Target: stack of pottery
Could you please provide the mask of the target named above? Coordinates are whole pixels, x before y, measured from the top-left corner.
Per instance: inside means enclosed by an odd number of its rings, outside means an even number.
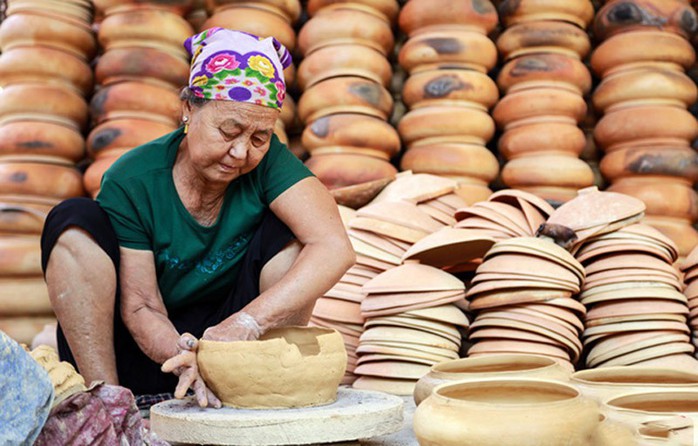
[[[103,52],[96,65],[95,74],[99,87],[90,104],[90,110],[94,127],[88,137],[87,148],[89,157],[94,160],[85,173],[85,187],[93,197],[98,193],[103,173],[122,155],[133,148],[173,131],[178,127],[180,119],[179,90],[187,84],[189,71],[189,58],[182,42],[195,32],[183,16],[189,9],[191,2],[182,0],[165,5],[161,2],[98,0],[94,3],[103,17],[99,27],[98,38]]]
[[[698,281],[695,277],[698,277],[698,248],[695,248],[684,260],[681,264],[680,268],[683,273],[683,279],[685,286],[683,292],[688,301],[688,306],[690,311],[689,316],[689,323],[692,333],[692,342],[698,346],[698,308]]]
[[[460,182],[456,192],[470,204],[486,199],[491,192],[487,185],[499,174],[499,165],[495,157],[485,146],[494,135],[495,125],[488,112],[495,104],[499,96],[496,85],[487,74],[497,63],[497,52],[494,42],[486,36],[498,25],[497,11],[489,0],[409,0],[400,12],[399,25],[408,38],[399,52],[399,63],[409,75],[403,86],[402,99],[409,111],[400,120],[398,130],[407,150],[401,161],[401,169],[450,177]]]
[[[547,240],[529,237],[516,237],[498,242],[488,252],[478,269],[467,294],[470,302],[470,310],[478,313],[469,332],[469,341],[474,344],[467,353],[472,357],[498,353],[528,353],[551,357],[571,370],[581,356],[582,348],[580,336],[584,329],[582,319],[585,313],[585,307],[571,297],[580,291],[585,275],[583,266],[566,250]]]
[[[286,47],[292,54],[295,50],[297,45],[296,33],[293,26],[301,16],[301,5],[299,0],[261,0],[253,1],[231,0],[206,0],[205,4],[210,17],[200,25],[199,31],[214,27],[221,27],[250,33],[263,38],[273,37]],[[282,112],[275,125],[275,133],[282,143],[288,144],[287,131],[291,130],[295,120],[296,108],[293,99],[289,96],[284,96]],[[291,65],[284,70],[285,83],[289,89],[293,87],[295,80],[295,65]]]
[[[458,328],[467,328],[468,320],[460,309],[464,307],[465,288],[463,282],[450,274],[436,268],[414,262],[409,262],[380,274],[365,284],[362,289],[366,295],[361,304],[361,314],[366,320],[357,351],[359,356],[358,365],[354,372],[359,378],[353,383],[355,388],[381,391],[401,395],[411,395],[418,379],[428,372],[431,366],[437,363],[458,358],[461,344],[461,334]]]
[[[329,189],[333,189],[395,176],[396,170],[389,160],[399,152],[400,141],[396,130],[387,122],[393,109],[393,99],[387,88],[392,76],[392,69],[387,58],[393,49],[394,41],[391,25],[394,21],[399,8],[396,0],[367,1],[363,0],[309,0],[308,13],[313,17],[305,23],[298,36],[298,48],[305,58],[300,64],[298,72],[298,85],[303,92],[298,103],[298,117],[306,127],[302,136],[302,145],[311,154],[306,164]]]
[[[206,8],[206,0],[193,0],[191,10],[186,14],[185,18],[190,24],[194,30],[202,29],[204,23],[208,18],[208,11]]]
[[[596,37],[603,41],[592,55],[591,66],[602,81],[594,93],[593,100],[596,109],[604,114],[595,128],[595,140],[606,153],[600,165],[602,173],[612,183],[609,189],[639,198],[647,205],[647,223],[656,227],[677,243],[681,257],[687,255],[698,242],[698,232],[690,226],[698,220],[698,196],[691,186],[698,180],[698,170],[694,167],[697,155],[690,145],[698,135],[698,124],[687,108],[695,103],[697,96],[696,84],[684,73],[695,62],[695,53],[690,41],[698,28],[698,19],[694,10],[685,0],[613,0],[606,3],[596,16],[594,30]]]
[[[594,11],[590,0],[549,1],[543,0],[501,1],[499,8],[500,16],[506,29],[497,40],[498,49],[505,62],[497,78],[498,85],[505,95],[494,110],[493,116],[503,133],[498,144],[500,154],[508,161],[502,171],[502,180],[507,186],[532,192],[547,200],[558,203],[574,198],[577,190],[594,184],[593,172],[587,164],[579,158],[586,146],[585,135],[578,125],[586,116],[586,104],[583,97],[591,90],[591,75],[582,60],[590,50],[590,43],[585,29],[592,20]]]

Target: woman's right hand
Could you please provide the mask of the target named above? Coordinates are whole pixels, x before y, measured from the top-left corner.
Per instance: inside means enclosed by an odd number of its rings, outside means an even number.
[[[200,407],[211,407],[220,408],[222,404],[212,391],[207,388],[203,379],[199,373],[196,353],[198,346],[198,341],[194,336],[188,333],[183,333],[179,339],[177,345],[179,351],[177,355],[169,359],[162,365],[161,370],[166,373],[172,373],[179,377],[179,381],[174,394],[175,398],[180,399],[184,397],[189,388],[193,388],[198,403]]]

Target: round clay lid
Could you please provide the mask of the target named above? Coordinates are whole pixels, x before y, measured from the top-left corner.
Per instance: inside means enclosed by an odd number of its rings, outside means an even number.
[[[527,275],[532,278],[536,277],[556,279],[579,285],[579,277],[567,268],[559,264],[540,257],[511,253],[513,254],[498,255],[488,258],[477,268],[477,273],[495,273],[504,274],[515,273],[523,275]]]
[[[469,355],[487,353],[491,354],[510,353],[524,353],[548,356],[565,360],[569,360],[569,354],[562,348],[552,345],[541,343],[527,341],[509,340],[487,340],[478,342],[471,347],[468,352]]]
[[[365,329],[378,326],[389,326],[407,328],[413,329],[441,336],[454,342],[460,344],[461,340],[460,332],[452,325],[420,319],[410,318],[405,318],[399,315],[377,317],[368,319],[365,325]]]
[[[520,205],[522,200],[523,201],[531,205],[543,215],[546,219],[554,212],[554,208],[547,202],[543,199],[531,193],[514,189],[505,189],[496,192],[491,195],[488,200],[491,201],[503,202],[513,206],[515,206],[515,200],[517,200]]]
[[[422,264],[437,267],[444,267],[463,263],[475,259],[484,257],[487,252],[496,242],[494,238],[483,235],[475,230],[460,229],[445,227],[420,240],[407,250],[401,260],[418,260]]]
[[[405,200],[409,201],[413,203],[417,203],[436,198],[453,192],[458,186],[457,182],[453,180],[439,176],[424,173],[416,174],[409,172],[402,172],[397,175],[395,180],[386,186],[374,199],[371,204],[387,201],[390,202]]]
[[[364,375],[387,378],[395,378],[402,379],[417,380],[430,371],[430,366],[411,362],[393,361],[378,361],[358,365],[354,372],[356,375]]]
[[[679,275],[678,270],[666,262],[654,256],[640,253],[619,253],[597,258],[592,262],[585,266],[587,276],[603,271],[620,270],[628,268],[641,268],[665,272],[672,275],[678,279]]]
[[[493,255],[505,252],[518,253],[537,255],[541,257],[547,258],[564,266],[575,272],[575,274],[583,280],[585,274],[583,266],[567,251],[563,248],[550,241],[532,237],[519,237],[501,241],[496,244],[488,253],[485,260]]]
[[[698,246],[692,250],[682,263],[680,267],[682,271],[686,271],[698,265]]]
[[[588,312],[586,318],[587,321],[619,316],[662,313],[668,313],[682,315],[688,315],[688,309],[685,303],[667,300],[657,299],[641,299],[631,300],[625,300],[605,302],[596,304]]]
[[[555,341],[546,336],[526,331],[505,328],[497,327],[483,327],[469,330],[468,339],[472,341],[485,339],[490,340],[504,339],[522,341],[527,341],[541,343],[551,345],[558,345]]]
[[[650,332],[653,336],[647,336],[647,333],[640,333],[646,337],[631,343],[626,343],[609,348],[609,344],[603,341],[599,342],[590,350],[586,361],[588,366],[595,367],[614,358],[660,345],[664,345],[670,343],[677,343],[688,344],[689,338],[684,334],[671,334],[661,335]]]
[[[670,321],[638,321],[636,322],[624,322],[597,326],[586,329],[584,333],[584,337],[588,337],[602,334],[606,335],[620,333],[654,330],[671,330],[684,332],[688,334],[690,332],[685,323]]]
[[[417,208],[416,204],[404,201],[400,202],[382,202],[366,206],[358,210],[356,216],[372,218],[407,227],[412,229],[424,231],[430,233],[438,230],[444,226],[435,220],[427,214]]]
[[[488,234],[494,238],[503,239],[509,239],[507,238],[517,237],[516,233],[510,229],[496,222],[480,217],[469,217],[456,223],[454,227],[458,229],[470,229],[479,231],[483,231],[484,234]]]
[[[411,310],[403,313],[403,316],[408,317],[415,317],[449,324],[466,328],[468,327],[469,322],[465,314],[459,308],[454,305],[441,305],[443,306],[421,309]]]
[[[458,354],[452,350],[440,349],[444,354],[435,354],[409,348],[391,347],[381,345],[367,344],[362,344],[355,350],[360,354],[378,354],[402,356],[406,356],[431,360],[439,363],[448,360],[458,358]]]
[[[372,279],[364,285],[363,289],[365,293],[390,293],[411,292],[465,290],[463,282],[454,276],[439,269],[426,265],[422,265],[418,263],[406,263],[402,265],[388,270]]]
[[[474,311],[478,311],[487,308],[492,308],[509,305],[513,305],[529,303],[543,302],[558,298],[571,298],[572,292],[566,291],[532,288],[528,289],[523,289],[499,291],[494,291],[477,295],[470,299],[470,308]]]
[[[476,206],[472,206],[458,209],[455,215],[457,220],[463,221],[469,218],[476,217],[492,222],[498,226],[505,228],[515,237],[522,237],[530,235],[528,229],[524,230],[516,225],[508,218],[488,207],[482,206]]]
[[[522,236],[534,236],[531,232],[529,224],[524,214],[518,207],[514,207],[504,203],[493,201],[483,201],[485,202],[474,203],[472,207],[490,209],[503,217],[506,222],[507,226],[509,226]]]
[[[658,358],[674,354],[685,353],[693,353],[694,347],[688,343],[680,342],[670,342],[646,348],[617,357],[600,363],[599,366],[605,366],[603,367],[614,366],[631,365],[641,361]]]
[[[370,203],[388,184],[395,179],[392,177],[388,177],[330,190],[331,194],[339,206],[345,206],[352,209],[357,209]]]
[[[383,341],[401,342],[407,344],[413,344],[430,346],[458,351],[460,346],[460,342],[457,343],[443,336],[415,329],[401,327],[381,326],[376,326],[365,330],[360,338],[361,342],[368,341],[378,342]]]

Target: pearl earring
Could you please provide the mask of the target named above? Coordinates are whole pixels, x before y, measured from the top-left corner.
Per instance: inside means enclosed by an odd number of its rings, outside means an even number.
[[[188,116],[184,116],[182,119],[183,123],[185,124],[184,127],[184,134],[187,134],[188,132],[188,120],[189,120]]]

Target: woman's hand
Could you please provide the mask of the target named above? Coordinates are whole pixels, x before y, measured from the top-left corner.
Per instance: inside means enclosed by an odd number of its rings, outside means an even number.
[[[196,353],[198,342],[194,336],[188,333],[184,333],[180,337],[177,344],[179,351],[177,355],[169,359],[162,365],[161,370],[167,373],[172,373],[179,377],[179,381],[174,394],[175,398],[180,399],[184,397],[188,389],[192,388],[195,393],[197,401],[200,407],[210,407],[220,408],[222,405],[219,399],[207,388],[203,379],[199,374]]]
[[[259,339],[262,333],[261,327],[251,315],[243,311],[234,314],[217,325],[209,328],[204,333],[202,339],[206,340],[230,342],[231,341],[246,341]]]

